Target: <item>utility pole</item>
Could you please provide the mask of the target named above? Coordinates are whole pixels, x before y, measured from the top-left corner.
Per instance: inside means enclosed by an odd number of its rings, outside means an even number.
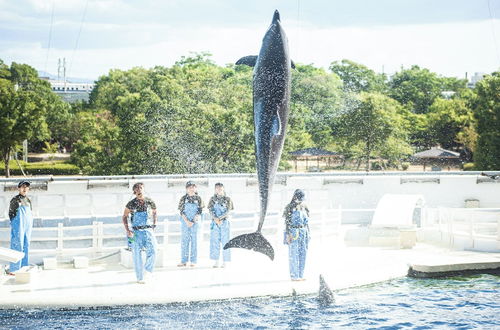
[[[64,57],[63,60],[63,71],[64,87],[64,92],[66,92],[66,61]]]
[[[60,81],[61,73],[61,60],[59,57],[58,62],[58,68],[57,75],[57,79],[58,83]]]
[[[28,161],[28,141],[27,139],[23,141],[23,161],[27,163]]]

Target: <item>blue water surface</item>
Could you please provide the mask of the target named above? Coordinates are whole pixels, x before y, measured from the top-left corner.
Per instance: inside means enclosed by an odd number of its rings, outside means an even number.
[[[5,328],[28,329],[42,328],[61,329],[96,329],[167,328],[175,329],[190,328],[199,329],[246,328],[259,329],[274,328],[278,329],[289,328],[298,329],[325,328],[374,329],[500,329],[500,277],[491,275],[472,276],[441,279],[419,279],[405,278],[362,287],[343,290],[335,292],[336,303],[328,306],[321,305],[315,296],[304,296],[277,298],[242,299],[196,303],[133,306],[89,309],[20,309],[0,311],[0,327]]]

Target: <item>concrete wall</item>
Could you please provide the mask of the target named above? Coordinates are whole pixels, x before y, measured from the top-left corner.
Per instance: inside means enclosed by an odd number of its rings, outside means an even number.
[[[311,209],[340,208],[344,209],[343,223],[368,222],[371,218],[371,212],[354,212],[358,209],[374,209],[380,198],[386,193],[405,194],[419,194],[424,195],[427,207],[443,207],[458,208],[465,207],[465,201],[469,199],[479,200],[479,207],[490,208],[500,208],[500,180],[492,180],[474,173],[456,172],[409,174],[396,173],[378,174],[327,174],[323,173],[303,175],[290,173],[278,174],[268,209],[279,213],[290,200],[294,190],[300,188],[306,190],[308,203]],[[55,218],[77,216],[115,216],[121,214],[127,201],[133,198],[131,186],[136,182],[140,181],[145,183],[147,194],[155,200],[160,214],[176,213],[179,198],[185,193],[184,183],[189,179],[197,182],[199,193],[206,203],[213,193],[213,187],[216,182],[223,182],[227,193],[234,201],[235,213],[254,212],[259,209],[258,184],[254,175],[233,175],[170,176],[59,178],[33,178],[30,195],[33,201],[35,217],[44,218]],[[0,220],[7,220],[9,200],[17,193],[17,180],[2,179],[0,183]]]

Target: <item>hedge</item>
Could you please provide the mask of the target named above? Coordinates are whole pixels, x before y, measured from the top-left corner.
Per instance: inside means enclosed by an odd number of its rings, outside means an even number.
[[[80,169],[76,165],[68,163],[55,161],[41,162],[27,163],[20,161],[20,163],[26,175],[76,175],[81,174]],[[10,161],[10,174],[16,176],[23,175],[20,169],[15,161]],[[0,175],[5,176],[5,165],[2,161],[0,164]]]
[[[463,164],[463,170],[466,171],[474,171],[476,170],[475,165],[474,163],[467,163]]]

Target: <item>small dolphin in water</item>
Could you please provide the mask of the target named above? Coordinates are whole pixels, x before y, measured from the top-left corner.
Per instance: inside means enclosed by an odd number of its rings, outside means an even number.
[[[281,156],[286,132],[289,110],[291,71],[292,63],[289,56],[287,37],[281,25],[279,13],[276,9],[272,22],[263,39],[261,50],[258,56],[246,56],[237,61],[236,64],[245,64],[254,67],[253,76],[253,100],[256,162],[259,185],[260,203],[260,221],[256,232],[235,237],[225,245],[224,249],[235,247],[248,249],[263,253],[273,260],[274,256],[274,249],[261,233],[267,210],[268,201],[274,182],[275,175]]]
[[[335,299],[333,293],[326,282],[321,274],[319,276],[319,290],[318,299],[321,305],[329,305],[333,303]]]

